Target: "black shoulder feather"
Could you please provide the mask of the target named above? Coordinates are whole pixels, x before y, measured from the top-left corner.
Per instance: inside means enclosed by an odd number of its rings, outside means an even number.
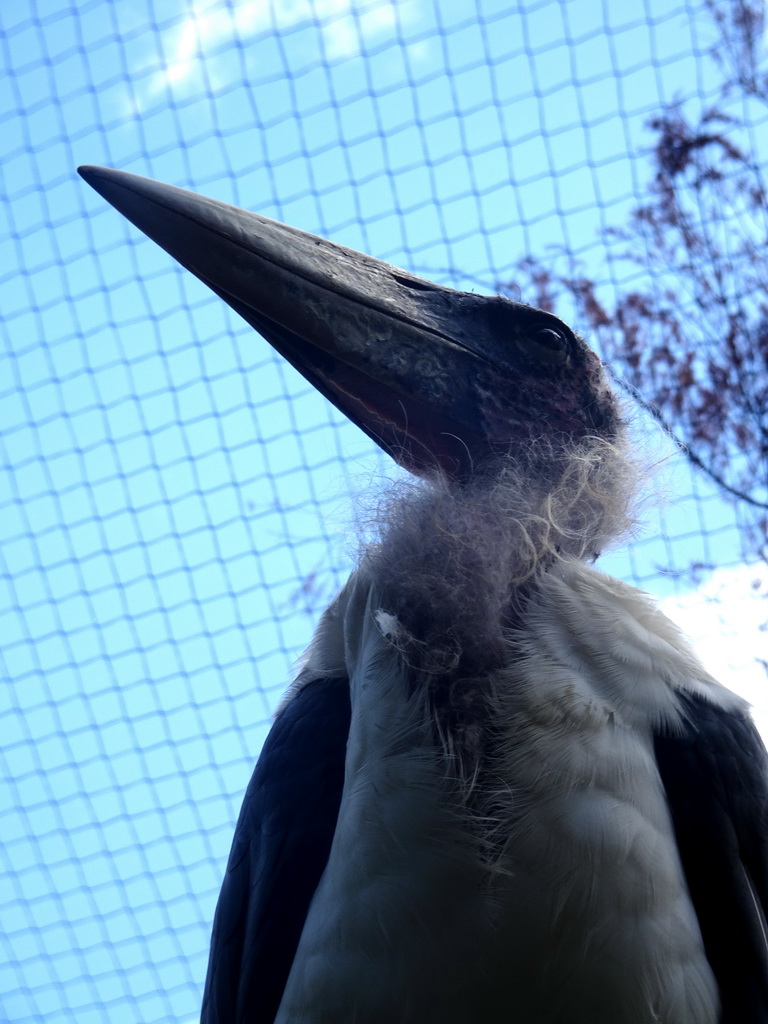
[[[273,1024],[312,898],[326,865],[335,829],[344,782],[344,765],[350,718],[349,686],[346,678],[310,682],[283,708],[267,738],[244,799],[215,916],[200,1024]]]
[[[655,753],[673,821],[682,865],[703,937],[706,954],[718,982],[721,999],[721,1024],[767,1024],[768,1015],[768,760],[764,746],[751,720],[743,712],[721,709],[700,696],[683,696],[684,729],[659,732],[655,737]]]

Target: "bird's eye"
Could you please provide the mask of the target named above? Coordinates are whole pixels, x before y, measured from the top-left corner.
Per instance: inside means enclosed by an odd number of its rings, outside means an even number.
[[[569,354],[569,346],[568,339],[564,332],[550,327],[537,329],[529,338],[531,349],[544,361],[554,364],[563,364],[567,362]]]

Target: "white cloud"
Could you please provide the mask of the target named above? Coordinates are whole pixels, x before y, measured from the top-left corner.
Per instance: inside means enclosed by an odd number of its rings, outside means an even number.
[[[696,591],[663,599],[660,604],[664,612],[677,623],[690,639],[700,659],[710,673],[751,703],[756,723],[764,739],[768,744],[768,675],[757,659],[768,659],[768,632],[765,627],[768,616],[768,577],[764,567],[755,565],[716,570]]]
[[[190,85],[199,75],[210,51],[229,39],[246,40],[258,32],[287,29],[304,22],[313,22],[322,40],[325,57],[352,56],[360,52],[366,42],[391,32],[397,23],[398,13],[412,7],[412,0],[380,0],[376,3],[353,0],[241,0],[229,8],[208,0],[198,0],[190,5],[188,16],[167,40],[168,52],[163,70],[156,75],[152,84],[153,93],[164,87],[176,88]]]
[[[395,3],[389,1],[361,11],[354,17],[355,0],[314,0],[315,12],[324,6],[336,8],[345,15],[337,20],[330,21],[320,28],[324,38],[326,56],[332,57],[353,56],[361,51],[366,41],[390,33],[396,25],[396,16]]]

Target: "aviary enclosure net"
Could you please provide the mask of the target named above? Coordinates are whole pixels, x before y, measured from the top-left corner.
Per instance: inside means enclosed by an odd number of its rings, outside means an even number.
[[[198,1012],[213,910],[239,804],[273,710],[321,610],[348,572],[379,492],[394,472],[364,435],[346,422],[223,304],[112,210],[74,173],[78,163],[104,164],[153,177],[244,206],[466,290],[507,290],[536,302],[529,260],[591,279],[603,299],[648,285],[648,273],[611,231],[626,224],[654,178],[652,118],[674,109],[694,123],[709,106],[730,102],[741,145],[765,132],[765,106],[742,90],[723,95],[722,32],[717,10],[754,10],[747,4],[668,0],[623,5],[579,0],[197,0],[149,0],[125,5],[94,0],[31,0],[0,5],[3,224],[2,259],[0,662],[5,681],[0,691],[0,1020],[16,1024],[193,1022]],[[604,567],[658,594],[729,684],[759,683],[762,610],[754,507],[727,496],[638,416],[664,500],[643,502],[637,534]],[[562,308],[589,335],[583,310]]]

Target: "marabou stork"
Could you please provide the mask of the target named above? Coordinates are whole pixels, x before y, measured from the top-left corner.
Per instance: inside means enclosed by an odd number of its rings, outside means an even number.
[[[503,299],[456,292],[317,237],[204,197],[115,170],[82,167],[81,174],[101,195],[223,298],[329,399],[422,483],[392,508],[381,536],[325,615],[274,723],[245,796],[217,909],[202,1014],[204,1024],[760,1024],[768,1022],[767,757],[742,701],[707,675],[673,625],[641,593],[591,568],[595,555],[625,526],[632,475],[620,408],[595,354],[563,322],[546,312]]]

